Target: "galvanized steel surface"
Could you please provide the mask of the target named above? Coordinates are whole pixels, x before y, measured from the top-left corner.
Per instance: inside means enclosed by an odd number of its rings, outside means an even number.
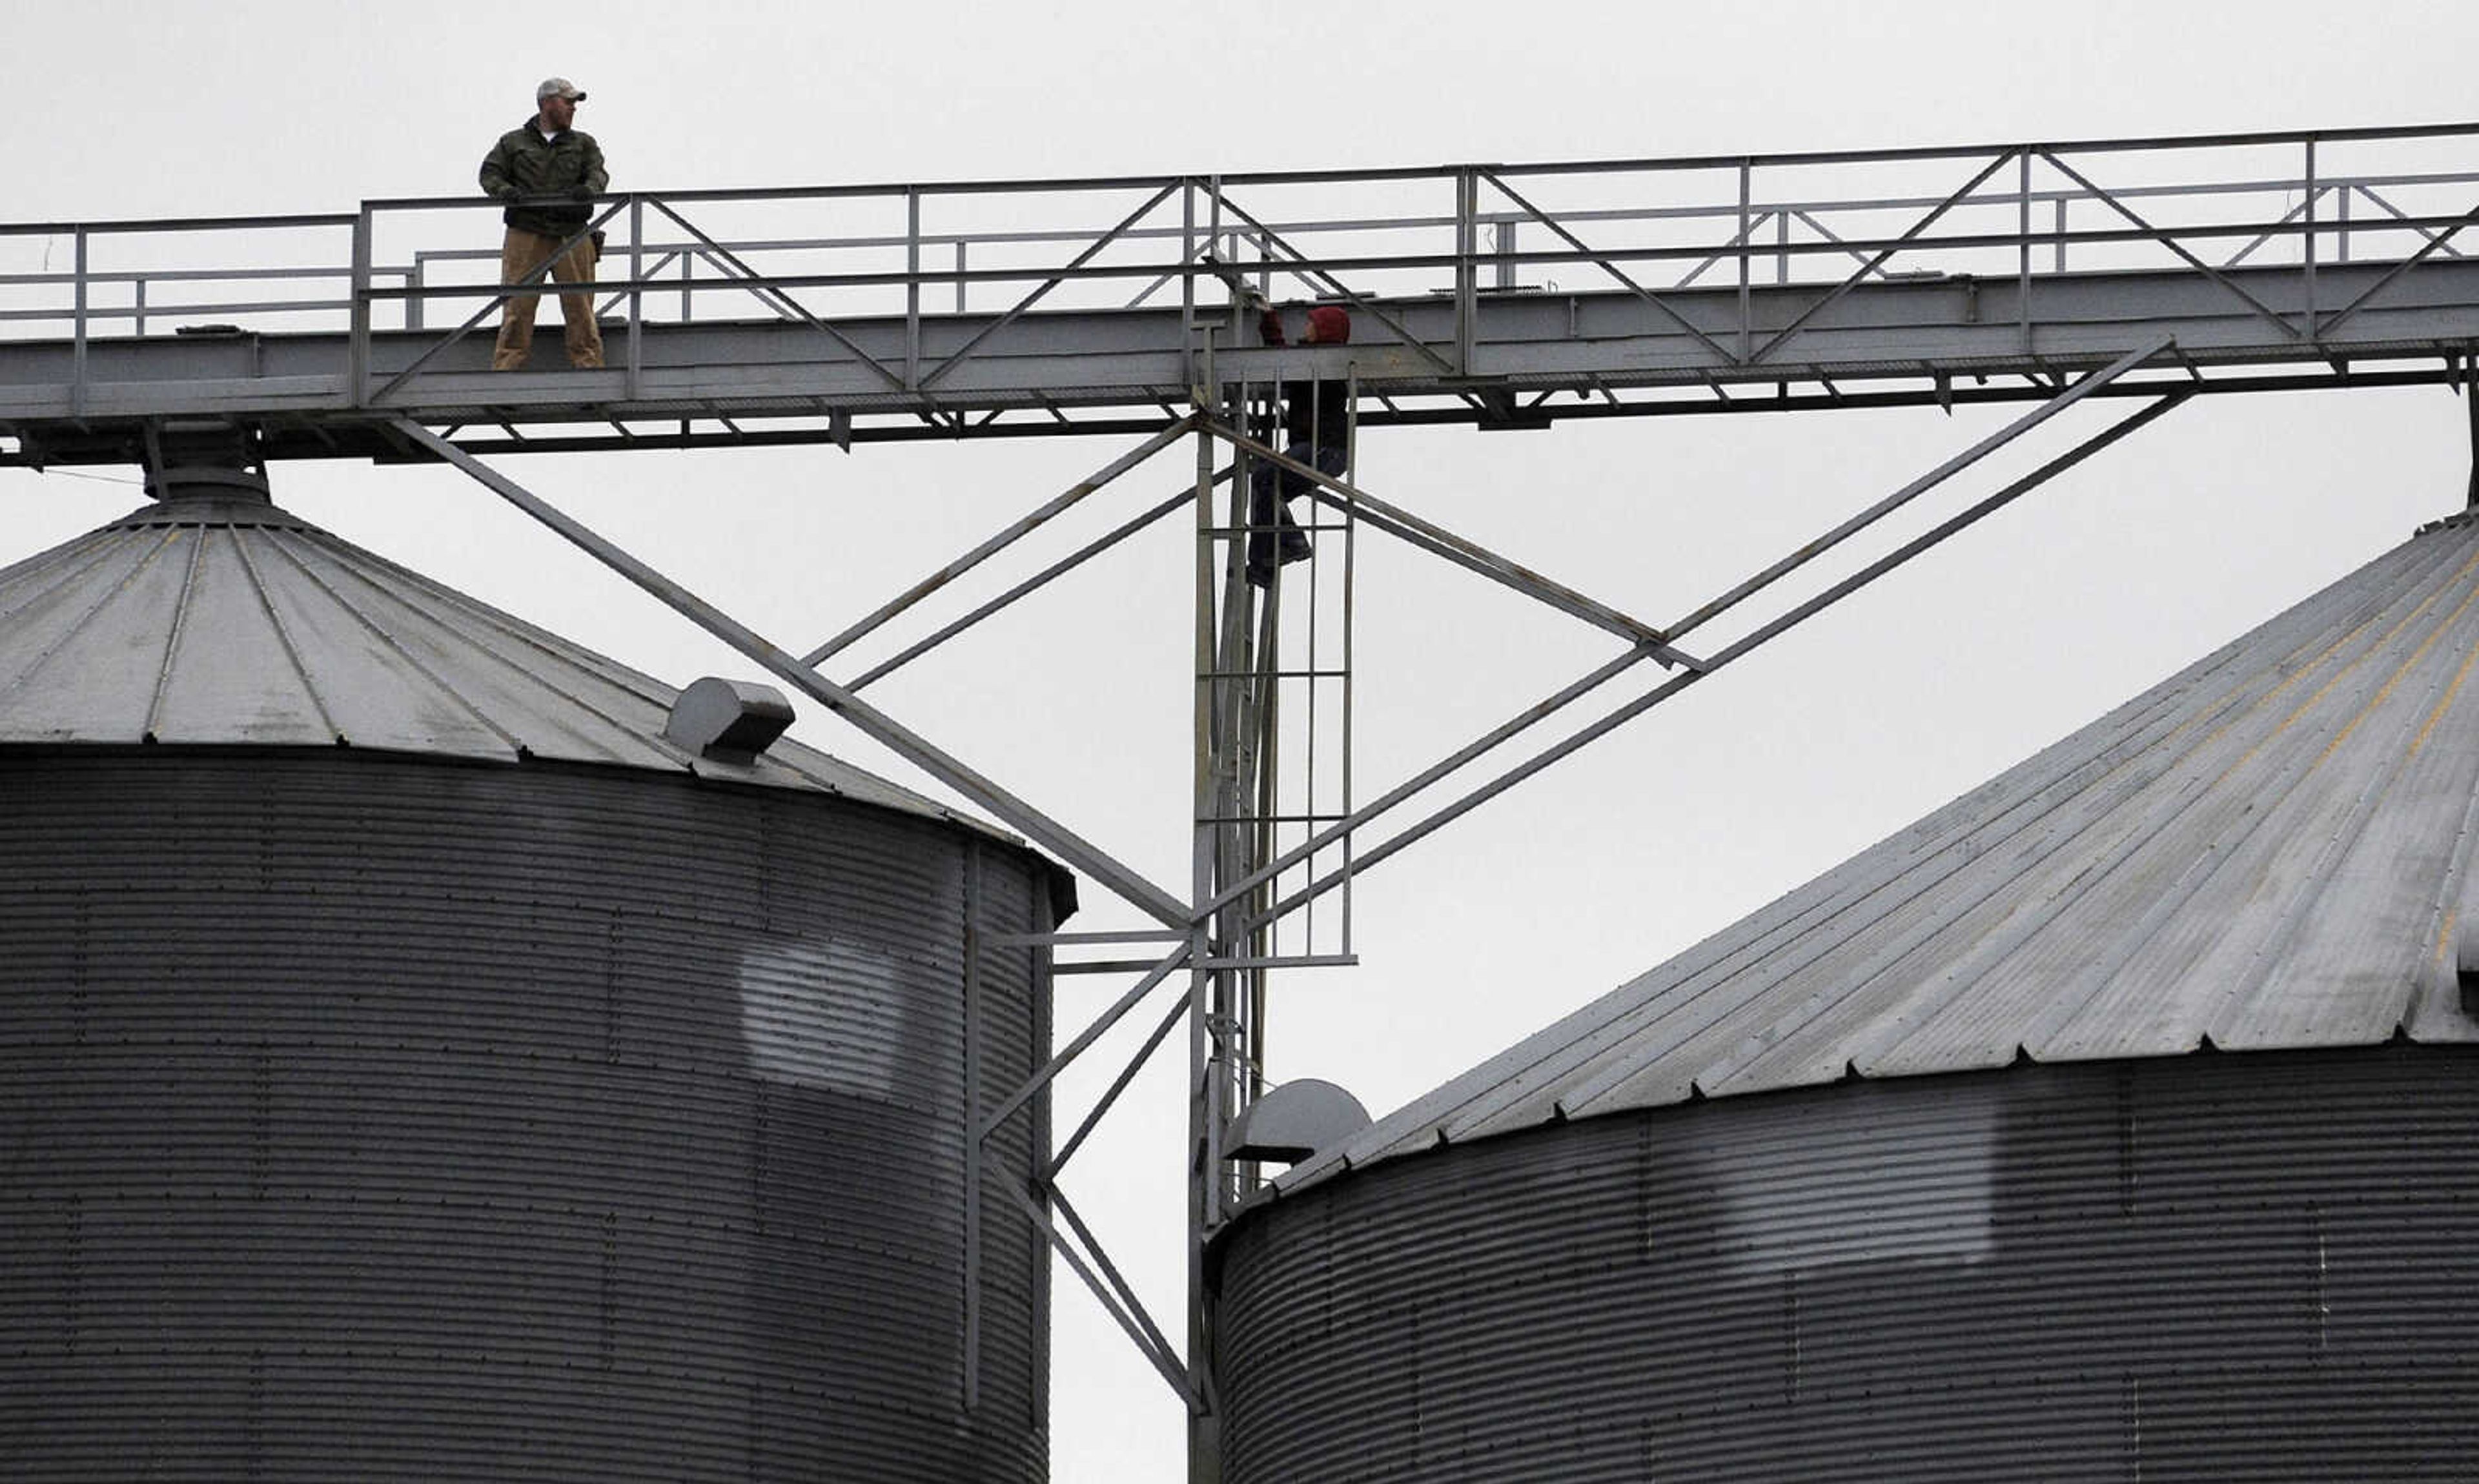
[[[1228,1484],[1309,1481],[2070,1479],[2374,1480],[2468,1478],[2479,1434],[2479,1052],[2400,1044],[2367,1050],[2218,1055],[1866,1083],[1603,1116],[1391,1163],[1247,1214],[1218,1246]]]
[[[2229,391],[2299,384],[2458,383],[2479,320],[2479,270],[2451,243],[2467,222],[2476,125],[2465,124],[1672,158],[632,192],[597,198],[591,215],[609,233],[601,283],[622,314],[609,369],[512,379],[484,369],[496,252],[477,232],[499,206],[479,196],[363,201],[348,215],[0,224],[0,242],[62,239],[63,271],[13,275],[0,337],[0,459],[115,461],[141,419],[243,418],[264,425],[280,456],[396,451],[373,406],[458,430],[467,451],[1149,431],[1201,381],[1197,330],[1241,327],[1238,290],[1316,285],[1350,300],[1365,324],[1347,358],[1378,422],[1539,425],[1571,417],[2045,397],[2051,377],[2174,333],[2186,375]],[[1246,346],[1227,333],[1217,350],[1226,375],[1264,381],[1297,374],[1297,352]]]
[[[2449,957],[2479,822],[2479,686],[2467,683],[2479,650],[2479,525],[2464,518],[2426,532],[2007,773],[1280,1178],[1279,1190],[1302,1190],[1349,1167],[1569,1119],[1860,1078],[2194,1052],[2479,1040],[2479,1025],[2463,1011]]]
[[[262,500],[185,497],[148,506],[85,536],[0,571],[0,741],[338,746],[510,760],[524,758],[612,763],[840,794],[886,807],[971,824],[970,820],[814,750],[780,740],[751,764],[701,757],[662,735],[677,690],[343,541]]]
[[[1008,1202],[1048,1145],[1042,1117],[1018,1118],[989,1142],[973,1195],[967,1077],[990,1105],[1039,1065],[1050,1038],[1043,976],[1030,949],[968,946],[968,913],[984,932],[1036,932],[1051,923],[1046,864],[936,822],[796,788],[730,786],[635,769],[488,766],[357,749],[192,749],[174,746],[0,748],[0,1453],[14,1479],[1039,1479],[1046,1473],[1046,1256]],[[290,533],[279,544],[304,574],[333,572],[318,541]]]

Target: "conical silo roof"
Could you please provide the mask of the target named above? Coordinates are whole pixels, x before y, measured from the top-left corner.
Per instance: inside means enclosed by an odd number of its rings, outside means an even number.
[[[1285,1190],[1378,1160],[1570,1119],[1861,1078],[2227,1051],[2479,1041],[2479,1025],[2462,1011],[2453,953],[2479,808],[2479,525],[2468,515],[2435,526],[1982,786],[1279,1178]]]
[[[933,802],[786,738],[746,762],[704,755],[664,736],[677,689],[377,556],[243,490],[198,485],[0,571],[0,743],[338,747],[515,762],[531,759],[630,766],[833,794],[998,833]]]

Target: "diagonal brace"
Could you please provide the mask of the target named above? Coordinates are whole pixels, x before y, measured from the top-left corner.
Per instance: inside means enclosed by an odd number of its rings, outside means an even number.
[[[2479,207],[2475,207],[2457,221],[2432,237],[2413,255],[2397,264],[2338,312],[2323,320],[2320,333],[2330,335],[2337,326],[2356,314],[2377,294],[2415,267],[2441,250],[2446,250],[2451,239],[2479,219]]]
[[[1592,248],[1573,232],[1513,189],[1497,172],[1485,170],[1481,174],[1513,202],[1575,249],[1601,268],[1641,300],[1663,314],[1724,362],[1736,362],[1731,352],[1654,294],[1638,283],[1607,257]]]
[[[2174,346],[2174,338],[2164,336],[2092,372],[2057,396],[1804,546],[1674,624],[1667,631],[1674,637],[1687,633],[1822,554],[2079,401]]]
[[[1238,901],[1300,861],[1319,853],[1508,740],[1541,722],[1652,655],[1650,646],[1639,646],[1621,654],[1402,781],[1379,798],[1364,806],[1227,886],[1198,909],[1201,921]],[[1700,660],[1689,673],[1700,673]]]
[[[539,287],[547,280],[554,265],[586,240],[594,230],[614,217],[627,202],[624,199],[613,203],[575,234],[560,243],[557,249],[517,282],[500,286],[500,292],[487,301],[454,330],[430,346],[368,398],[370,403],[379,403],[439,355],[457,343],[515,295],[509,291]]]
[[[1260,460],[1312,481],[1319,492],[1318,498],[1371,513],[1385,525],[1417,534],[1423,545],[1497,582],[1633,643],[1648,645],[1664,664],[1692,664],[1690,657],[1670,648],[1664,632],[1527,570],[1472,542],[1309,465],[1293,459],[1224,423],[1207,422],[1204,430]]]
[[[2177,242],[2171,234],[2145,219],[2117,197],[2064,163],[2054,152],[2044,149],[2038,152],[2050,165],[2208,278],[2246,303],[2258,315],[2279,327],[2293,340],[2305,338],[2299,328]]]
[[[1326,290],[1339,295],[1393,331],[1400,342],[1429,360],[1440,371],[1452,375],[1457,373],[1454,364],[1426,345],[1398,320],[1343,284],[1340,279],[1313,266],[1315,262],[1215,188],[1212,198],[1251,229],[1265,245],[1290,255],[1291,271],[1302,276],[1321,280]]]
[[[921,389],[928,389],[964,362],[981,344],[1013,322],[1065,280],[1065,275],[1083,267],[1181,188],[1184,182],[1175,180],[1165,185],[1118,223],[1105,232],[1054,276],[1040,284],[1005,314],[980,331],[919,380]]]
[[[827,680],[776,646],[474,457],[409,418],[397,417],[392,423],[409,439],[458,468],[672,608],[877,740],[1167,926],[1186,927],[1188,908],[1151,881],[845,689]]]
[[[740,273],[748,281],[773,294],[779,313],[786,307],[809,327],[831,338],[878,374],[890,388],[905,390],[904,377],[876,359],[847,336],[768,283],[767,278],[704,232],[688,221],[663,200],[652,199],[655,209],[707,248],[723,264]]]
[[[1193,413],[1179,420],[988,539],[804,656],[800,663],[812,668],[849,646],[1099,490],[1192,431],[1198,420]]]
[[[1045,1172],[1047,1178],[1056,1179],[1130,1083],[1149,1062],[1170,1031],[1188,1018],[1191,1008],[1186,1000],[1173,1000],[1166,1014],[1123,1066],[1110,1087],[1100,1095],[1073,1134],[1052,1158]]]
[[[1009,1192],[1025,1215],[1060,1253],[1136,1346],[1174,1389],[1192,1411],[1202,1410],[1203,1402],[1179,1359],[1132,1292],[1122,1295],[1088,1265],[1083,1253],[1056,1226],[1033,1196],[1010,1185]],[[1064,1214],[1068,1209],[1054,1186],[1045,1190]],[[1116,1276],[1094,1243],[1093,1254],[1114,1280]]]
[[[1798,332],[1804,323],[1850,293],[1905,245],[1913,242],[2022,151],[2009,147],[1967,182],[1929,211],[1916,222],[1816,302],[1803,311],[1746,359],[1751,363],[1762,361]]]
[[[1063,1068],[1115,1024],[1143,998],[1189,959],[1194,946],[1192,939],[1183,941],[1153,965],[1139,981],[1065,1047],[1058,1052],[992,1113],[984,1118],[974,1137],[984,1140],[1053,1081]]]
[[[1252,919],[1246,929],[1272,922],[1331,890],[1670,698],[1709,674],[1749,653],[2152,422],[2194,396],[2195,388],[2185,384],[1904,544],[1709,657],[1706,667],[1676,676],[1406,829],[1332,873],[1312,883]]]
[[[2432,232],[2384,195],[2364,185],[2361,185],[2356,188],[2362,197],[2377,206],[2396,220],[2409,224],[2410,228],[2423,238],[2433,241],[2437,234]],[[2458,258],[2467,256],[2458,248],[2447,246],[2445,250],[2447,256]]]
[[[1182,507],[1194,503],[1194,494],[1185,490],[1133,518],[853,678],[847,688],[856,692],[1007,607],[1063,574],[1112,549]],[[1215,476],[1216,484],[1227,481],[1232,473],[1227,468]]]

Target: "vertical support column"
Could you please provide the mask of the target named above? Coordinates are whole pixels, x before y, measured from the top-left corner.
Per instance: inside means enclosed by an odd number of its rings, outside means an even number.
[[[2305,227],[2303,263],[2304,332],[2310,343],[2315,339],[2318,331],[2318,315],[2316,302],[2317,233],[2316,202],[2318,194],[2316,142],[2312,135],[2304,142],[2304,169],[2305,196],[2303,210]]]
[[[915,186],[907,188],[907,313],[904,384],[907,391],[917,391],[919,387],[921,347],[921,191]]]
[[[1744,157],[1738,166],[1738,275],[1739,360],[1744,363],[1752,356],[1751,293],[1752,218],[1751,215],[1752,161]],[[1787,254],[1777,260],[1778,271],[1787,274]],[[1786,231],[1787,214],[1782,228]]]
[[[629,198],[627,273],[631,286],[628,293],[627,328],[625,373],[626,397],[633,402],[642,398],[644,296],[640,285],[644,276],[644,201],[633,192]]]
[[[1465,166],[1456,171],[1455,239],[1456,370],[1459,375],[1471,375],[1472,370],[1477,296],[1477,176],[1474,170]]]
[[[347,406],[365,406],[371,364],[371,305],[370,296],[372,257],[372,209],[367,201],[360,205],[353,231],[350,280],[350,318],[348,334]]]
[[[1188,1146],[1187,1247],[1188,1357],[1190,1387],[1202,1404],[1192,1407],[1188,1420],[1188,1484],[1216,1484],[1219,1478],[1218,1419],[1212,1410],[1218,1394],[1212,1375],[1213,1330],[1204,1269],[1204,1246],[1212,1224],[1217,1181],[1211,1089],[1213,1072],[1208,1025],[1212,972],[1203,966],[1211,957],[1209,925],[1201,918],[1190,926],[1188,1091]],[[1216,568],[1230,565],[1216,558],[1228,550],[1214,534],[1214,437],[1200,426],[1196,438],[1194,650],[1191,908],[1199,908],[1214,895],[1215,828],[1213,822],[1219,763],[1215,629]],[[1196,390],[1202,402],[1219,412],[1220,391],[1215,380],[1211,338],[1203,346],[1203,373]]]
[[[1182,216],[1181,252],[1181,309],[1180,344],[1187,362],[1187,378],[1192,386],[1197,380],[1195,369],[1196,297],[1197,281],[1195,271],[1198,255],[1196,198],[1195,184],[1192,178],[1184,177],[1181,189]]]
[[[2466,500],[2467,508],[2479,509],[2479,350],[2466,350],[2463,363],[2462,386],[2469,430],[2472,458],[2472,466]]]
[[[73,230],[73,342],[70,407],[73,416],[84,416],[88,397],[88,349],[89,334],[89,237],[88,228],[81,224]]]
[[[2018,187],[2019,211],[2018,216],[2019,247],[2017,294],[2021,350],[2028,355],[2032,347],[2031,309],[2032,218],[2032,151],[2026,147],[2019,155]]]
[[[1349,417],[1347,451],[1348,482],[1354,492],[1346,500],[1344,512],[1342,590],[1342,657],[1339,816],[1348,818],[1356,807],[1353,780],[1355,694],[1357,493],[1362,476],[1357,458],[1357,371],[1351,375],[1346,402]],[[1341,902],[1340,952],[1346,956],[1352,954],[1353,894],[1347,875]],[[1340,842],[1346,873],[1350,870],[1353,836],[1345,833]],[[1322,826],[1314,819],[1307,828],[1313,836]]]

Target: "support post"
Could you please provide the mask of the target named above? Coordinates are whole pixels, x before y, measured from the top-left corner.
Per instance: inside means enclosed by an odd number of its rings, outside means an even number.
[[[2024,148],[2019,155],[2018,189],[2018,249],[2017,298],[2020,350],[2027,355],[2031,353],[2033,342],[2031,314],[2032,245],[2032,151]]]
[[[922,194],[919,186],[907,187],[906,345],[903,382],[906,391],[916,391],[920,386],[922,343],[921,338],[922,241],[921,234]]]
[[[1476,249],[1477,174],[1468,167],[1458,169],[1455,178],[1455,324],[1456,345],[1454,365],[1455,373],[1466,376],[1473,374],[1473,352],[1476,336],[1477,280]]]
[[[2312,343],[2317,336],[2316,278],[2318,252],[2316,202],[2318,191],[2315,139],[2312,135],[2304,141],[2304,177],[2303,334]]]
[[[627,326],[626,351],[625,383],[628,399],[633,402],[642,399],[644,308],[644,208],[642,199],[632,193],[628,199],[628,236],[627,271],[630,287],[627,296]]]
[[[1203,1255],[1211,1219],[1207,1208],[1215,1173],[1209,1163],[1212,1145],[1207,1011],[1212,972],[1203,966],[1212,956],[1209,918],[1199,913],[1190,923],[1188,1080],[1189,1160],[1185,1250],[1188,1329],[1187,1340],[1191,1396],[1188,1440],[1188,1484],[1219,1484],[1218,1419],[1210,1412],[1212,1342]],[[1214,442],[1196,420],[1195,560],[1193,611],[1194,646],[1191,904],[1205,904],[1214,895],[1215,791],[1221,753],[1215,636],[1216,571],[1230,572],[1229,550],[1214,535]],[[1197,386],[1200,414],[1220,410],[1221,390],[1215,381],[1211,335],[1202,350],[1203,375]]]
[[[88,357],[89,331],[89,228],[81,224],[73,230],[73,316],[72,379],[70,393],[70,410],[73,417],[83,417],[87,411],[88,390]]]
[[[2466,508],[2479,508],[2479,350],[2465,352],[2463,384],[2472,457],[2472,465],[2466,499]]]
[[[1742,157],[1737,169],[1738,192],[1737,269],[1738,362],[1745,365],[1752,356],[1751,267],[1752,159]]]
[[[350,407],[364,406],[371,366],[372,233],[374,217],[370,203],[363,202],[357,214],[351,242],[350,298],[346,401]]]

